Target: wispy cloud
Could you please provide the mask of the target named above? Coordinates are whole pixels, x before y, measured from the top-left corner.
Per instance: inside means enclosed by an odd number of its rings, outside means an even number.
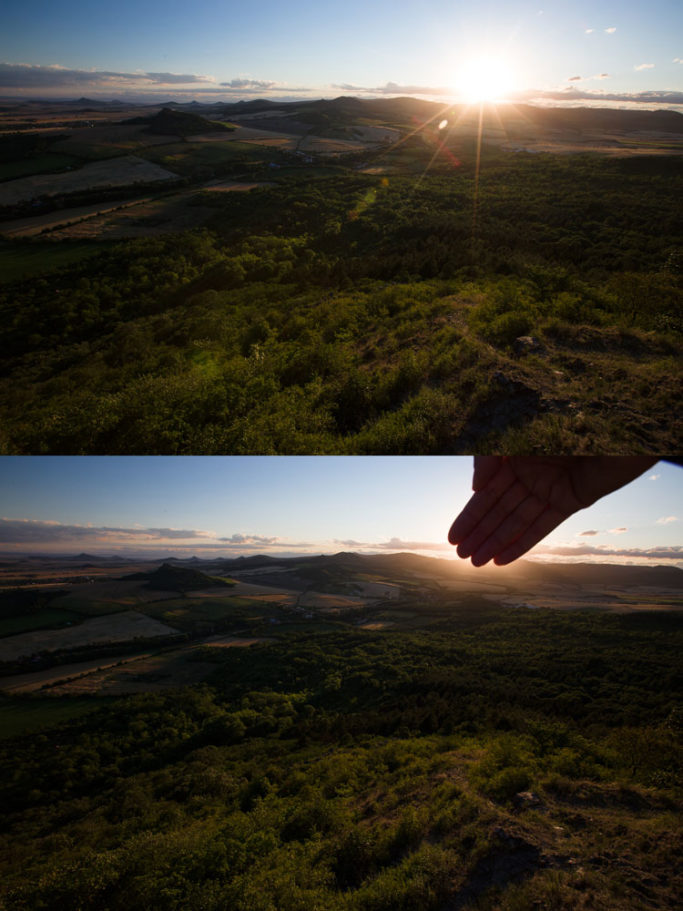
[[[615,104],[663,107],[670,107],[674,108],[683,105],[683,91],[669,90],[653,90],[631,93],[622,93],[606,92],[596,89],[583,89],[572,85],[554,90],[538,90],[532,89],[516,93],[515,97],[519,100],[524,100],[541,103],[546,102],[557,102],[574,104],[580,102],[602,103],[611,106]],[[600,78],[607,78],[606,75]]]
[[[590,34],[594,33],[595,30],[593,28],[589,28],[585,30],[585,34]]]
[[[654,481],[660,478],[660,474],[653,474],[649,476],[648,475],[648,480],[653,481]]]
[[[594,536],[599,534],[599,531],[595,530],[587,530],[578,534],[580,535],[578,536]]]
[[[578,75],[576,76],[570,77],[569,76],[567,81],[572,82],[578,81],[582,81],[583,77]]]
[[[628,528],[626,527],[618,527],[616,528],[611,529],[607,532],[610,534],[617,535],[622,534],[628,532]]]
[[[194,96],[210,95],[229,100],[266,92],[272,95],[286,94],[291,95],[310,94],[312,90],[306,87],[292,87],[270,80],[265,80],[244,76],[221,82],[211,75],[187,73],[155,72],[128,72],[72,69],[58,65],[42,65],[2,62],[0,66],[0,87],[6,93],[11,91],[19,93],[40,92],[46,95],[71,92],[101,94],[105,93],[110,96],[128,94],[143,95],[168,94],[179,95],[190,93]]]
[[[669,515],[671,516],[660,517],[662,518],[657,519],[657,524],[664,525],[679,521],[678,516]]]
[[[448,95],[452,94],[452,90],[444,87],[435,87],[411,85],[404,85],[393,82],[387,82],[384,86],[366,87],[346,83],[338,84],[334,84],[330,87],[346,92],[351,92],[355,94],[390,95]]]
[[[277,86],[277,82],[242,78],[237,78],[227,82],[221,82],[219,86],[228,87],[235,90],[266,91]]]
[[[125,73],[113,71],[81,70],[68,68],[57,65],[41,65],[0,63],[0,87],[29,89],[36,88],[92,87],[96,88],[170,86],[187,85],[215,85],[216,81],[213,77],[204,75],[142,72]]]
[[[613,34],[616,32],[617,28],[615,27],[609,27],[604,30],[606,34]]]
[[[680,64],[683,64],[683,58],[677,58],[679,57],[675,58],[674,58],[672,62]]]
[[[658,562],[674,562],[683,560],[683,546],[668,546],[648,548],[619,548],[582,544],[571,546],[560,546],[540,545],[535,548],[533,553],[551,556],[574,557],[594,556],[599,557],[615,557],[641,561]]]
[[[381,551],[453,551],[453,547],[445,542],[431,542],[415,541],[400,539],[396,537],[392,537],[388,541],[376,542],[363,542],[352,539],[340,540],[342,539],[335,539],[334,543],[348,548]]]
[[[634,66],[634,70],[641,71],[649,69],[653,69],[656,65],[653,63],[642,63]]]
[[[177,541],[178,540],[202,540],[209,539],[214,536],[209,532],[191,529],[127,527],[129,528],[103,526],[81,525],[67,525],[49,521],[0,518],[0,544],[48,544],[82,542],[90,541],[104,543]]]
[[[272,537],[256,535],[247,535],[236,533],[229,537],[218,537],[218,541],[231,544],[244,545],[246,544],[262,546],[272,545],[278,541],[278,537]]]
[[[145,527],[140,526],[122,527],[87,525],[69,525],[52,521],[6,518],[0,518],[0,547],[14,550],[44,548],[52,550],[59,548],[133,550],[137,549],[146,550],[162,547],[174,550],[191,549],[199,551],[216,551],[226,553],[253,553],[259,550],[310,550],[316,546],[309,542],[285,541],[278,537],[255,534],[235,533],[229,536],[219,536],[213,531],[193,529]]]

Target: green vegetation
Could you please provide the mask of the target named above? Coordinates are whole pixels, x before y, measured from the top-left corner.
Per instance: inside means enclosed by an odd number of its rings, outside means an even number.
[[[6,281],[0,300],[5,365],[0,380],[0,451],[11,453],[218,453],[677,452],[681,437],[679,400],[683,298],[683,234],[678,200],[683,193],[681,157],[615,158],[501,152],[488,147],[482,157],[474,226],[475,139],[464,137],[439,154],[427,130],[390,148],[310,165],[301,157],[244,142],[177,143],[140,150],[197,188],[196,204],[214,210],[203,231],[121,242],[112,246],[78,245],[72,263],[52,262],[23,281]],[[219,176],[273,183],[243,194],[205,191],[203,183]],[[23,241],[4,248],[17,263],[49,248]],[[372,165],[384,174],[361,174],[360,166]],[[330,118],[324,106],[305,115]]]
[[[251,632],[260,632],[261,625],[267,618],[279,616],[279,610],[266,602],[238,597],[222,598],[196,598],[186,597],[182,599],[171,599],[139,605],[138,610],[179,630],[196,635],[234,630],[236,626]]]
[[[12,707],[43,714],[44,729],[5,740],[0,757],[3,808],[1,899],[8,911],[72,907],[100,911],[201,908],[243,911],[361,911],[429,909],[616,908],[632,911],[675,909],[681,892],[679,812],[683,798],[680,657],[683,634],[682,614],[614,615],[502,610],[489,603],[487,610],[457,605],[439,629],[412,633],[333,632],[317,636],[288,636],[276,645],[205,651],[217,668],[209,683],[163,695],[149,694],[121,699],[68,722],[60,721],[61,700],[8,699],[0,709],[3,720]]]
[[[106,247],[104,242],[96,245],[78,242],[71,242],[58,244],[39,240],[28,243],[0,240],[0,285],[32,280],[42,273],[55,273],[76,263],[80,264],[89,257],[101,254]]]
[[[11,591],[0,592],[0,637],[46,628],[59,628],[81,622],[83,618],[78,612],[55,605],[51,603],[62,593],[58,591],[46,592],[41,591],[33,592],[29,590]]]
[[[214,587],[231,587],[236,584],[234,580],[211,576],[192,568],[184,566],[175,566],[164,562],[160,567],[153,571],[146,573],[136,573],[122,577],[122,581],[131,580],[147,580],[146,588],[156,590],[182,592]]]
[[[50,697],[36,696],[29,699],[18,697],[7,697],[0,694],[0,740],[10,739],[20,735],[32,734],[95,711],[112,701],[104,698],[90,697],[66,697],[57,699]]]
[[[234,125],[212,120],[208,120],[198,115],[175,110],[164,108],[155,115],[148,117],[137,117],[123,123],[147,124],[149,133],[164,135],[177,135],[183,137],[188,135],[205,134],[213,132],[231,132],[235,129]]]

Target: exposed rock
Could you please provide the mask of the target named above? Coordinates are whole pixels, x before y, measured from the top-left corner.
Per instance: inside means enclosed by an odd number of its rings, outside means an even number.
[[[521,336],[516,338],[513,344],[513,349],[516,354],[521,355],[533,352],[542,352],[544,348],[536,337],[528,336]]]

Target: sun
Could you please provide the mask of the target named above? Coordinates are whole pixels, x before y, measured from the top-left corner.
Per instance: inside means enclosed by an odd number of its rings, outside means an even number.
[[[465,102],[470,104],[486,102],[495,102],[505,99],[514,87],[515,80],[512,68],[506,61],[499,57],[491,55],[481,55],[470,58],[463,62],[457,73],[454,87]]]

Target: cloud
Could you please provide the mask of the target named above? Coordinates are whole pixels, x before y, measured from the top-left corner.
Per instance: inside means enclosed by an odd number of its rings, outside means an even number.
[[[610,74],[606,73],[602,73],[598,74],[591,78],[599,79],[603,79],[610,78]]]
[[[277,537],[271,537],[255,535],[246,535],[237,533],[229,537],[219,537],[217,540],[224,543],[241,545],[250,544],[250,545],[254,544],[260,546],[276,544],[279,540]]]
[[[633,70],[640,71],[654,68],[656,64],[652,63],[641,63],[643,64],[635,65]]]
[[[585,30],[585,34],[590,34],[594,33],[595,30],[592,28],[590,28]]]
[[[674,58],[672,62],[674,63],[683,64],[683,58]]]
[[[384,86],[376,87],[364,87],[346,83],[344,84],[333,84],[332,88],[341,90],[347,92],[352,92],[357,94],[390,95],[448,95],[452,94],[452,89],[441,87],[433,87],[409,85],[401,85],[394,82],[387,82]]]
[[[606,34],[613,34],[617,31],[616,27],[609,27],[604,30]]]
[[[662,517],[656,520],[657,524],[663,525],[668,524],[679,521],[677,516],[670,515],[668,516]]]
[[[245,96],[267,92],[282,98],[283,93],[297,97],[303,94],[315,94],[310,88],[285,86],[270,80],[261,80],[248,77],[239,77],[219,83],[213,75],[161,72],[127,72],[73,69],[56,65],[39,65],[2,62],[0,66],[0,89],[21,94],[40,92],[44,96],[70,92],[104,94],[110,97],[122,97],[127,94],[153,100],[160,94],[178,97],[188,94],[193,97],[212,95],[219,100],[238,100]]]
[[[144,528],[137,526],[129,528],[84,525],[67,525],[48,521],[1,518],[0,523],[0,544],[26,545],[83,542],[91,541],[101,543],[142,543],[172,540],[201,540],[213,537],[209,532],[187,529],[161,528]]]
[[[572,77],[568,77],[568,79],[567,81],[571,82],[578,81],[582,81],[582,78],[584,77],[578,76],[574,76]]]
[[[125,73],[110,71],[83,70],[71,69],[56,65],[39,65],[0,63],[0,87],[19,89],[47,89],[65,87],[82,87],[99,88],[134,87],[190,85],[215,85],[216,81],[213,77],[194,74],[152,73],[141,72]]]
[[[579,536],[594,536],[599,534],[600,533],[596,530],[589,530],[579,533]]]
[[[683,105],[683,91],[667,90],[651,90],[633,93],[610,93],[595,89],[580,89],[572,85],[554,90],[527,90],[514,94],[517,99],[540,103],[547,102],[562,102],[572,104],[579,102],[586,101],[611,105],[615,103],[643,105],[652,105],[670,107]]]
[[[575,546],[537,546],[532,553],[559,556],[580,557],[584,556],[615,557],[645,560],[653,562],[660,562],[679,561],[683,560],[683,546],[668,546],[648,548],[612,548],[604,546],[583,545]]]
[[[0,549],[32,552],[38,550],[63,552],[76,549],[97,552],[158,552],[162,548],[167,552],[186,552],[218,554],[252,554],[266,550],[276,553],[310,551],[320,552],[319,545],[304,541],[285,541],[275,536],[238,533],[220,537],[210,531],[190,529],[145,527],[138,525],[123,527],[84,525],[68,525],[53,521],[5,518],[0,518]]]
[[[654,481],[660,478],[660,474],[654,474],[649,476],[648,475],[648,480],[653,481]]]
[[[276,87],[277,83],[270,81],[266,81],[242,78],[238,78],[227,82],[221,82],[220,86],[237,90],[262,91],[266,91]]]
[[[433,551],[452,551],[452,546],[444,542],[424,542],[405,540],[393,537],[387,541],[381,542],[361,542],[351,539],[341,540],[336,538],[334,543],[348,548],[361,549],[367,549],[385,551],[414,551],[418,550]]]
[[[626,527],[619,527],[608,530],[608,533],[611,534],[617,535],[622,534],[628,532],[628,528]]]

